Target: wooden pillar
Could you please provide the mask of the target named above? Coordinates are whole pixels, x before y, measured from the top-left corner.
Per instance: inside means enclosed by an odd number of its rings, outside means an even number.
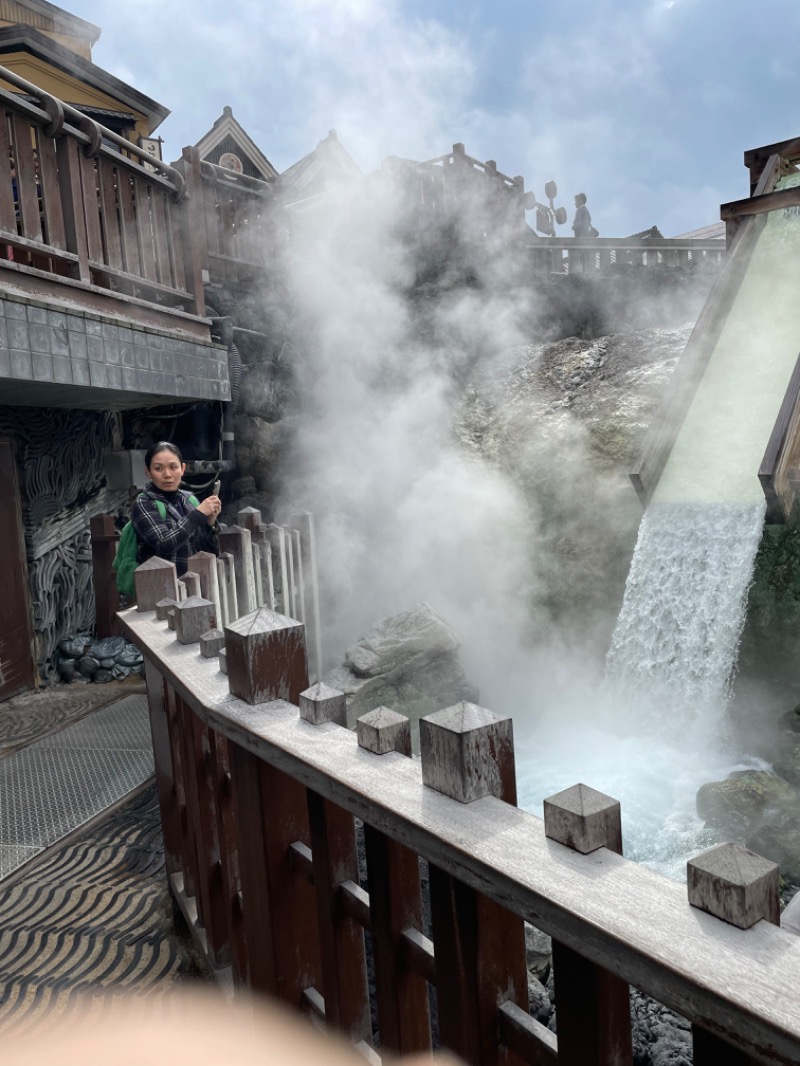
[[[149,661],[145,659],[145,673],[150,724],[153,747],[156,783],[159,802],[167,872],[172,875],[180,870],[180,814],[174,774],[163,677]]]
[[[440,1035],[442,1043],[474,1066],[521,1062],[517,1055],[499,1043],[499,1007],[509,1000],[527,1012],[528,1000],[524,926],[523,920],[431,864],[430,869],[431,908],[435,948]],[[461,703],[420,720],[420,732],[423,784],[460,802],[468,804],[488,795],[516,804],[512,720],[470,703]]]
[[[320,937],[323,991],[326,1023],[342,1030],[355,1042],[371,1042],[371,1022],[363,928],[339,906],[339,893],[343,882],[361,883],[354,821],[352,815],[315,793],[308,791],[308,808],[317,919]],[[346,727],[346,699],[343,693],[321,682],[301,693],[299,701],[301,718],[313,725],[331,723]]]
[[[340,907],[339,890],[346,881],[360,885],[357,843],[353,816],[311,790],[307,793],[317,920],[320,939],[322,979],[326,1023],[343,1031],[354,1042],[365,1041],[371,1044],[371,1021],[364,936],[363,928]]]
[[[112,516],[107,514],[101,514],[91,517],[90,524],[93,583],[95,595],[97,638],[103,638],[118,634],[120,630],[116,614],[119,609],[119,595],[117,590],[113,563],[116,552],[116,545],[119,538]]]
[[[687,863],[688,898],[691,905],[741,929],[748,929],[761,920],[780,926],[779,869],[776,864],[736,844],[726,843],[710,849]],[[757,1066],[761,1061],[734,1047],[718,1036],[693,1024],[693,1060],[696,1066]]]
[[[290,848],[298,842],[308,847],[310,843],[306,790],[299,782],[261,761],[258,756],[236,745],[230,745],[231,787],[238,839],[238,862],[241,882],[242,916],[248,984],[252,991],[271,994],[292,1007],[301,1008],[305,989],[322,986],[318,928],[314,919],[314,889],[293,867]]]
[[[187,564],[188,571],[198,575],[200,584],[199,595],[215,604],[217,625],[223,625],[217,564],[217,557],[209,552],[197,552],[189,558]]]
[[[185,147],[182,151],[182,173],[186,186],[186,198],[179,204],[175,205],[173,209],[177,217],[185,267],[186,290],[193,295],[195,302],[194,312],[201,317],[205,315],[203,280],[203,270],[208,271],[209,263],[205,211],[203,200],[203,184],[200,155],[196,147]]]
[[[247,615],[256,608],[252,556],[251,531],[238,526],[230,526],[222,530],[219,535],[219,544],[221,552],[233,555],[233,567],[235,578],[236,594],[239,614]]]
[[[135,569],[134,573],[137,607],[138,612],[155,611],[157,604],[165,598],[180,599],[179,594],[176,568],[174,564],[154,556]]]
[[[574,950],[554,940],[552,945],[558,1031],[558,1061],[561,1066],[628,1066],[632,1061],[632,1048],[629,986],[623,980],[584,958]],[[620,805],[617,801],[580,783],[544,801],[545,836],[585,855],[603,847],[622,855]]]
[[[401,1054],[411,1054],[431,1050],[431,1035],[428,987],[426,979],[407,964],[404,949],[404,934],[410,929],[422,934],[423,924],[419,862],[416,853],[400,845],[369,825],[365,825],[364,831],[370,898],[370,908],[377,1007],[381,1046]],[[357,724],[358,746],[382,757],[391,751],[411,757],[411,729],[409,719],[385,707],[380,707],[361,717]]]
[[[308,673],[304,629],[301,624],[262,607],[227,626],[225,630],[225,645],[230,691],[245,702],[253,704],[282,699],[297,705],[301,694],[308,686]]]

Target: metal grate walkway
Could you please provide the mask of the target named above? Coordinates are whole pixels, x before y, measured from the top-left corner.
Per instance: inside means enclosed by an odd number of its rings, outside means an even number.
[[[154,773],[146,697],[138,694],[128,696],[11,754],[0,760],[0,880],[48,847],[86,823],[147,780]]]
[[[210,978],[187,932],[180,936],[167,884],[158,802],[152,778],[153,766],[146,696],[128,695],[0,759],[0,1035],[49,1024],[78,1000],[94,1012],[114,1011],[129,995],[146,996],[155,1011],[169,1010],[173,994],[189,983]]]

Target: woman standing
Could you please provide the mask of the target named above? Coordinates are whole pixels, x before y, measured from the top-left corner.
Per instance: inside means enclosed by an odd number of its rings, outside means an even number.
[[[145,455],[145,466],[149,481],[144,491],[134,500],[131,511],[131,519],[139,545],[139,563],[155,555],[175,564],[178,576],[186,573],[188,558],[194,553],[204,550],[218,555],[216,519],[222,509],[218,495],[210,495],[196,506],[190,501],[191,493],[180,488],[181,481],[186,468],[180,450],[173,443],[162,441],[152,446]]]
[[[587,200],[585,193],[578,193],[574,199],[576,210],[572,227],[575,238],[582,239],[597,236],[597,231],[593,229],[591,216],[588,207],[586,206]]]

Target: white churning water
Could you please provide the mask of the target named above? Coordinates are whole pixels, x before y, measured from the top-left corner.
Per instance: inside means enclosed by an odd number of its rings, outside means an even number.
[[[652,504],[642,522],[623,603],[608,655],[603,692],[588,694],[586,714],[545,725],[522,746],[520,787],[524,805],[534,809],[540,798],[581,781],[621,801],[625,855],[676,879],[684,878],[686,860],[717,841],[696,815],[696,790],[707,781],[726,777],[732,770],[764,765],[734,752],[725,742],[725,710],[746,611],[747,595],[763,524],[764,500],[748,504]]]
[[[746,611],[747,595],[763,525],[765,506],[763,498],[755,503],[652,504],[643,518],[620,613],[607,657],[606,678],[613,689],[639,704],[649,702],[660,727],[655,731],[669,735],[691,724],[701,707],[713,713],[727,698]]]
[[[606,681],[601,691],[582,692],[577,708],[561,706],[544,713],[534,735],[522,739],[520,789],[523,804],[536,811],[543,797],[581,781],[621,801],[625,854],[679,879],[685,876],[685,861],[712,841],[695,812],[695,793],[702,783],[723,778],[734,769],[764,764],[734,751],[726,741],[725,712],[765,508],[757,471],[794,366],[800,340],[800,215],[776,210],[757,223],[761,230],[741,284],[642,523],[621,611],[607,659]],[[800,184],[799,174],[782,184]]]

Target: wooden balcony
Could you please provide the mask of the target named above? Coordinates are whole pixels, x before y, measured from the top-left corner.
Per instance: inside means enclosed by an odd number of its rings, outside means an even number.
[[[182,172],[161,162],[63,102],[2,67],[0,89],[0,292],[2,296],[0,375],[4,403],[110,409],[187,400],[224,400],[229,398],[226,350],[213,343],[203,301],[204,240],[196,239],[198,212],[203,210],[198,164],[186,166]]]

